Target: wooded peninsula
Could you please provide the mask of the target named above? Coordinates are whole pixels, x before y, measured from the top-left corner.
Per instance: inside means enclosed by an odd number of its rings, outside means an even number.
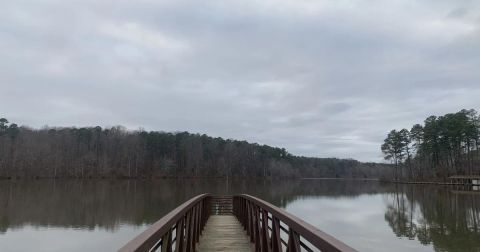
[[[398,181],[429,181],[434,180],[439,181],[445,181],[449,176],[456,175],[480,175],[480,117],[475,109],[466,110],[464,109],[456,113],[449,113],[442,116],[430,116],[426,118],[423,125],[419,124],[413,125],[411,129],[392,130],[387,136],[381,148],[386,160],[390,160],[394,163],[395,167],[392,171],[392,177]]]
[[[142,130],[132,131],[120,126],[107,128],[95,127],[47,127],[36,129],[11,123],[6,118],[0,118],[0,178],[151,178],[174,177],[181,178],[190,177],[243,177],[278,178],[318,177],[327,178],[377,178],[382,174],[389,174],[391,169],[386,164],[364,163],[349,159],[325,158],[314,158],[295,156],[289,153],[284,149],[229,139],[215,138],[204,135],[181,132],[174,133]]]

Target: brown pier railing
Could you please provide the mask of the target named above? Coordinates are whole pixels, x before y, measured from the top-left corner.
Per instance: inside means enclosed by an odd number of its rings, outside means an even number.
[[[191,199],[181,205],[156,222],[148,229],[132,240],[118,251],[129,252],[160,251],[164,252],[181,251],[196,251],[196,244],[199,240],[200,235],[207,220],[210,215],[210,204],[211,196],[208,194],[202,194]]]
[[[234,214],[239,220],[250,237],[251,242],[255,245],[255,251],[275,252],[280,251],[296,252],[303,251],[350,252],[357,251],[340,241],[298,218],[274,206],[267,202],[249,195],[244,195],[233,196]],[[282,233],[284,237],[288,237],[288,239],[282,238]]]
[[[355,252],[356,250],[298,218],[267,202],[249,195],[223,196],[212,196],[208,194],[202,194],[191,199],[181,205],[156,222],[152,226],[132,240],[118,251],[123,252],[151,251],[174,252],[193,252],[197,251],[198,242],[203,229],[210,215],[235,215],[245,230],[250,239],[252,246],[256,252],[280,252],[285,251],[290,252],[311,251],[334,252]]]

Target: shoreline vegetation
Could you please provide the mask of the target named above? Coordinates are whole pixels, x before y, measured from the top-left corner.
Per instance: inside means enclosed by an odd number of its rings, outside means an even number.
[[[331,177],[336,178],[376,178],[390,173],[391,164],[364,163],[351,159],[299,157],[288,153],[285,149],[241,141],[184,132],[168,132],[137,130],[129,130],[121,126],[107,128],[95,127],[45,127],[37,129],[12,123],[5,118],[0,118],[0,178],[11,179],[34,178],[136,178],[140,179],[157,178],[216,178],[220,177],[271,178]]]
[[[399,181],[389,180],[378,178],[330,178],[326,177],[310,178],[304,178],[300,177],[296,178],[267,177],[266,178],[258,177],[227,177],[223,176],[187,177],[188,176],[180,177],[176,177],[160,176],[158,177],[90,177],[86,177],[82,178],[76,177],[28,177],[24,178],[0,177],[0,181],[5,180],[68,180],[76,181],[91,180],[105,181],[114,180],[149,180],[153,181],[158,180],[193,180],[191,181],[200,180],[229,180],[234,181],[252,179],[259,179],[259,181],[294,180],[322,180],[326,181],[333,180],[341,181],[374,182],[389,184],[398,184],[431,185],[444,185],[448,186],[465,185],[461,183],[457,183],[438,181]]]
[[[447,183],[449,177],[456,175],[476,176],[480,175],[480,117],[475,109],[468,110],[464,109],[458,112],[446,114],[442,116],[430,116],[426,118],[423,125],[419,124],[413,125],[411,129],[392,130],[388,134],[381,148],[386,160],[390,160],[394,166],[388,180],[399,181],[406,181],[411,182],[422,181],[438,183],[442,182]]]
[[[381,182],[402,183],[449,184],[447,177],[454,175],[480,175],[480,153],[479,149],[480,118],[475,110],[471,109],[436,117],[432,115],[425,120],[424,125],[416,124],[411,129],[393,130],[389,133],[381,148],[385,158],[393,164],[365,163],[350,159],[302,157],[290,154],[285,149],[241,141],[185,132],[171,132],[136,130],[129,130],[121,126],[107,128],[95,127],[45,127],[38,129],[11,123],[6,118],[0,118],[0,179],[48,178],[91,179],[154,179],[248,178],[346,179],[377,180]]]

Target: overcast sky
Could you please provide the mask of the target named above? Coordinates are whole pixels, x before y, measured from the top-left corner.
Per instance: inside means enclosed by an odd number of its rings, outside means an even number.
[[[188,1],[176,0],[168,1],[150,0],[132,1],[0,0],[0,116],[22,125],[41,126],[102,126],[123,125],[130,129],[144,128],[148,130],[187,131],[284,147],[291,153],[306,156],[352,158],[364,161],[382,161],[380,145],[388,131],[422,122],[427,116],[455,112],[463,108],[480,109],[480,1],[442,0],[421,1],[395,0],[332,0]]]

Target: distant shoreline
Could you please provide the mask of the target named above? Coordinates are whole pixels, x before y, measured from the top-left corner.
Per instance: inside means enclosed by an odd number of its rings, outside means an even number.
[[[240,180],[244,179],[267,180],[327,180],[350,181],[370,181],[384,183],[397,184],[440,185],[445,185],[452,186],[457,185],[464,186],[468,184],[446,182],[438,181],[400,181],[386,180],[375,178],[334,178],[330,177],[326,178],[317,177],[313,178],[294,178],[266,177],[243,177],[233,176],[235,177],[217,176],[193,177],[187,176],[183,177],[181,176],[177,177],[173,176],[160,176],[158,177],[83,177],[85,178],[77,177],[9,177],[0,177],[0,181],[17,181],[40,180],[83,180],[87,181],[102,180],[146,180],[144,181],[153,180],[200,180],[217,179],[221,179]]]
[[[376,178],[323,178],[320,177],[316,178],[301,178],[299,179],[306,180],[348,180],[365,181],[380,181],[380,179]]]
[[[400,181],[386,180],[371,178],[302,178],[300,179],[307,180],[341,180],[368,181],[375,181],[383,183],[400,184],[408,184],[429,185],[444,185],[453,186],[455,185],[464,186],[469,184],[455,183],[450,182],[434,181]]]

